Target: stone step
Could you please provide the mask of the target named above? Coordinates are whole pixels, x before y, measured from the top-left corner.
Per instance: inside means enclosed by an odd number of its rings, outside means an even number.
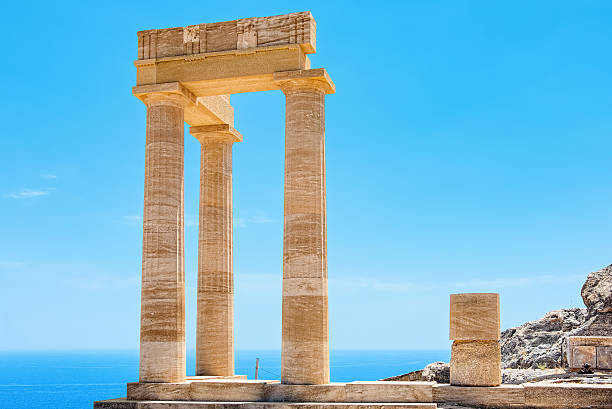
[[[94,403],[94,409],[437,409],[436,403],[308,403],[286,402],[208,402],[186,401],[137,401],[122,398],[110,400],[100,401]]]
[[[128,383],[127,388],[127,398],[136,401],[189,401],[212,402],[285,402],[308,403],[320,402],[331,403],[408,403],[433,402],[433,382],[405,382],[359,381],[347,383],[335,383],[316,385],[301,385],[281,384],[277,381],[247,380],[230,381],[226,380],[213,380],[193,381],[189,380],[181,383]]]

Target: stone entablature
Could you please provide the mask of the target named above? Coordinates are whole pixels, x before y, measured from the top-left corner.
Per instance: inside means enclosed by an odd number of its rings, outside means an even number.
[[[198,98],[212,96],[280,89],[274,77],[277,73],[293,71],[305,74],[312,70],[316,75],[324,75],[331,85],[327,93],[335,93],[334,87],[323,69],[313,70],[307,55],[316,52],[316,24],[309,11],[278,16],[242,19],[233,21],[157,30],[146,30],[138,33],[138,58],[134,63],[137,69],[136,86],[170,83],[179,83]],[[208,103],[203,101],[205,109]]]
[[[577,370],[582,368],[586,365],[593,369],[612,370],[612,336],[605,337],[603,336],[570,336],[567,341],[568,361],[568,365],[571,370]]]
[[[225,51],[242,50],[262,47],[292,45],[299,45],[305,54],[316,53],[316,23],[311,13],[307,11],[275,16],[246,18],[230,21],[170,28],[146,30],[138,32],[138,60],[141,60]]]

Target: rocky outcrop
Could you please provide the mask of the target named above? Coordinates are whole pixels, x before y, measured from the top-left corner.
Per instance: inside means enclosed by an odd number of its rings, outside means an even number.
[[[534,369],[551,368],[561,367],[562,350],[567,334],[575,330],[585,323],[587,319],[587,310],[576,308],[558,310],[547,313],[543,318],[528,322],[518,327],[508,329],[502,332],[501,338],[502,368],[530,368]]]
[[[423,369],[422,374],[422,380],[427,381],[435,381],[439,383],[450,383],[450,364],[439,361],[428,365]]]
[[[439,361],[427,365],[424,369],[380,380],[382,381],[434,381],[440,383],[450,383],[450,368],[449,363]]]
[[[433,381],[439,383],[450,383],[450,364],[443,362],[435,362],[428,365],[422,370],[412,372],[391,378],[383,379],[385,381]],[[565,372],[561,369],[547,369],[543,370],[537,369],[502,369],[502,383],[507,384],[519,384],[531,381],[539,380],[559,376]]]
[[[562,349],[566,347],[565,342],[568,336],[604,336],[612,333],[612,265],[589,274],[582,288],[581,293],[586,309],[565,309],[550,312],[540,319],[528,322],[518,327],[509,329],[503,332],[501,340],[502,354],[502,367],[507,368],[553,368],[562,366]],[[567,360],[563,356],[563,364]]]
[[[440,361],[438,361],[427,365],[424,369],[384,379],[380,379],[382,381],[432,381],[440,383],[450,383],[450,364]]]
[[[583,325],[567,335],[584,336],[609,336],[612,332],[612,313],[604,313],[600,314],[597,314],[587,319]]]
[[[584,302],[587,308],[588,314],[587,321],[578,329],[570,335],[595,336],[607,335],[612,334],[612,265],[603,269],[590,273],[582,288],[581,293]]]
[[[502,383],[507,384],[521,384],[527,382],[537,381],[550,378],[555,378],[565,373],[564,370],[559,368],[555,369],[511,369],[507,368],[502,370]]]
[[[604,313],[612,313],[612,264],[610,266],[595,272],[589,274],[581,290],[581,294],[583,301],[587,308],[590,317],[596,315]]]

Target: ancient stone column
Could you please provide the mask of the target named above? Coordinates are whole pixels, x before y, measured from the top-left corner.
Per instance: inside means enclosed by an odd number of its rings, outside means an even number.
[[[295,78],[280,82],[280,86],[286,97],[285,172],[284,212],[283,275],[282,319],[282,355],[281,382],[287,384],[328,384],[330,379],[329,364],[328,298],[326,224],[325,154],[325,95],[331,87],[327,82],[311,78]]]
[[[234,376],[233,301],[232,212],[232,143],[242,140],[242,136],[228,124],[191,127],[189,132],[201,142],[200,195],[197,312],[196,361],[196,375],[205,376]]]
[[[186,372],[185,349],[184,272],[184,215],[183,200],[184,110],[187,100],[182,95],[157,92],[141,97],[147,107],[146,147],[144,197],[141,315],[140,356],[140,382],[179,382],[185,380]]]

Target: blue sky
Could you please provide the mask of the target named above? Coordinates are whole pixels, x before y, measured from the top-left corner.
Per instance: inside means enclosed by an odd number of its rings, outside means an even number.
[[[311,56],[313,67],[326,67],[337,86],[337,94],[327,97],[327,184],[331,346],[336,349],[448,348],[448,294],[455,292],[489,291],[501,293],[502,328],[534,319],[553,309],[583,306],[579,293],[587,273],[611,263],[612,200],[610,154],[612,147],[612,54],[612,3],[604,1],[422,1],[388,3],[311,1],[275,2],[14,2],[4,6],[0,31],[3,39],[0,159],[0,349],[81,349],[138,348],[145,125],[145,106],[130,94],[135,81],[138,30],[178,26],[311,10],[317,22],[318,54]],[[234,146],[234,174],[236,347],[242,349],[280,348],[284,142],[284,96],[279,91],[232,96],[237,127],[245,141]],[[199,177],[199,142],[185,133],[185,191],[188,348],[194,346]]]

